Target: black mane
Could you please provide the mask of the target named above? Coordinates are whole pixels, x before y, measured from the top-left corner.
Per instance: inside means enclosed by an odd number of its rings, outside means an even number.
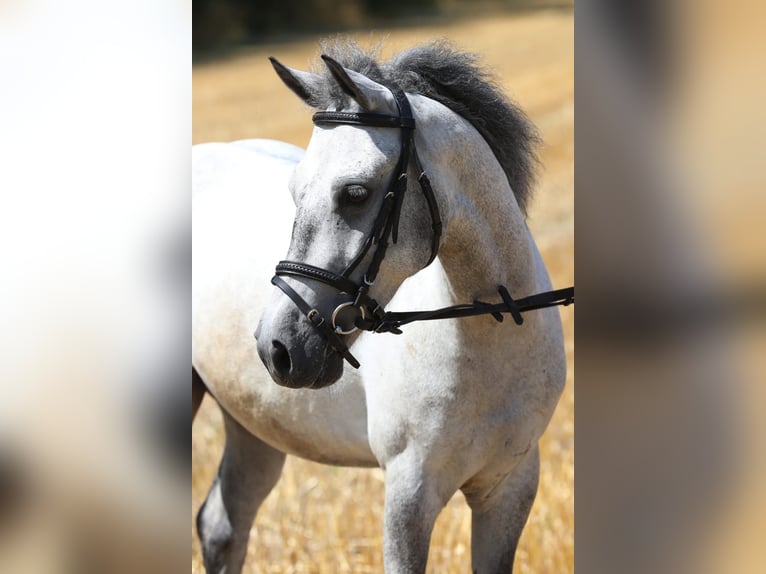
[[[356,71],[383,85],[395,84],[407,92],[417,93],[437,101],[468,120],[486,140],[506,174],[521,210],[526,214],[538,163],[536,148],[540,141],[537,131],[524,112],[504,95],[491,74],[477,63],[478,56],[459,51],[445,41],[438,41],[414,47],[398,54],[389,61],[380,63],[376,61],[376,49],[365,51],[352,41],[337,40],[322,45],[323,51],[345,67]],[[323,66],[316,66],[316,71],[327,77],[327,92],[318,96],[318,104],[327,108],[342,106],[347,97]]]

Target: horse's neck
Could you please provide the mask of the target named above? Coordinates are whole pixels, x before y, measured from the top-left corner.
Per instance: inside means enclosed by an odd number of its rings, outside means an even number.
[[[455,303],[465,303],[475,298],[496,295],[498,285],[505,285],[513,295],[518,297],[532,293],[536,286],[534,246],[522,213],[511,190],[505,174],[485,140],[469,125],[461,119],[454,117],[436,127],[437,133],[426,136],[430,157],[438,159],[434,166],[442,175],[437,185],[443,186],[441,194],[446,226],[439,257],[449,279]],[[448,134],[437,134],[440,129],[447,130]]]
[[[469,212],[460,214],[450,225],[450,230],[446,235],[447,239],[441,252],[441,261],[457,299],[461,302],[489,293],[495,294],[499,285],[504,285],[515,295],[530,294],[535,288],[535,272],[529,235],[523,218],[510,216],[499,204],[493,214],[481,214],[471,207]]]

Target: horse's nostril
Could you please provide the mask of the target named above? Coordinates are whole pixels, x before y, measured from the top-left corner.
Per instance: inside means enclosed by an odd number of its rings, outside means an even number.
[[[272,344],[271,357],[273,366],[276,371],[282,378],[286,378],[289,374],[291,370],[291,361],[289,353],[287,349],[283,344],[276,340],[272,340]]]

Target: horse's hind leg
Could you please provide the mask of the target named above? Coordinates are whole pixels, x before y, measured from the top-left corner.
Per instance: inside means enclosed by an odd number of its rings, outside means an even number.
[[[285,454],[271,447],[252,435],[223,410],[226,435],[226,445],[217,475],[205,502],[197,515],[197,528],[201,543],[206,571],[210,574],[235,574],[240,572],[246,555],[249,533],[258,508],[279,479],[285,458]]]
[[[539,475],[539,452],[536,444],[527,454],[525,459],[501,483],[476,490],[470,487],[463,489],[468,502],[472,509],[472,562],[474,574],[508,574],[512,572],[516,548],[522,531],[528,517],[537,492]]]

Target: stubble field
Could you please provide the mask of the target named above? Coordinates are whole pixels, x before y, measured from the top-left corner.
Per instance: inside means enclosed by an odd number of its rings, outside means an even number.
[[[352,34],[363,46],[383,41],[384,57],[416,43],[436,38],[447,38],[461,48],[481,55],[482,61],[494,71],[507,93],[525,109],[542,133],[544,144],[540,153],[543,166],[528,219],[556,288],[574,284],[573,214],[574,130],[573,14],[567,11],[543,11],[517,14],[502,14],[454,22]],[[251,534],[245,573],[303,573],[382,572],[381,536],[383,501],[383,476],[382,471],[328,467],[289,457],[281,481],[262,506]],[[223,60],[196,65],[193,71],[193,142],[224,141],[256,137],[275,138],[305,147],[311,132],[310,112],[286,90],[271,69],[266,56],[273,55],[289,66],[305,70],[318,54],[317,37],[299,41],[254,47]],[[568,358],[568,382],[553,420],[541,442],[541,475],[539,492],[517,553],[516,571],[522,574],[566,574],[574,571],[574,373],[573,308],[562,310]],[[193,519],[214,477],[223,446],[223,430],[216,404],[207,396],[192,431],[192,573],[203,572]],[[438,517],[432,539],[428,573],[470,573],[470,513],[461,494],[457,494]]]

